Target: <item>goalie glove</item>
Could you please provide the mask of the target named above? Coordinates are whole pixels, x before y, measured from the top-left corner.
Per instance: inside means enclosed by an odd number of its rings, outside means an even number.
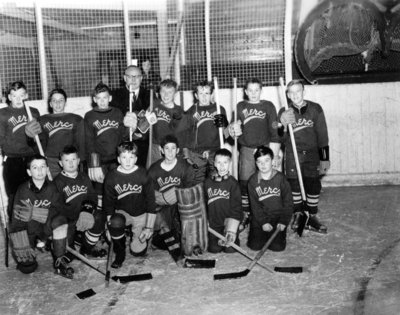
[[[14,217],[19,220],[24,222],[28,222],[32,220],[34,220],[40,223],[45,223],[47,220],[49,209],[46,208],[34,207],[30,201],[21,200],[22,205],[16,205],[14,208]]]
[[[138,122],[138,119],[136,114],[132,112],[127,112],[123,120],[123,122],[124,126],[133,130],[133,131],[136,130]]]
[[[154,226],[156,218],[156,214],[151,213],[147,213],[146,222],[146,224],[141,233],[139,237],[140,242],[143,243],[150,238],[153,234]]]
[[[320,165],[319,174],[321,175],[325,175],[329,169],[330,168],[329,153],[329,146],[324,146],[326,147],[319,148]]]
[[[33,248],[31,248],[29,241],[27,230],[23,230],[23,231],[16,232],[14,233],[10,233],[10,237],[12,244],[12,249],[16,259],[18,263],[22,263],[26,262],[35,261],[35,253]]]
[[[25,126],[25,132],[28,137],[33,138],[42,132],[42,129],[40,124],[34,117],[32,120],[28,122]]]
[[[217,128],[224,128],[228,126],[228,122],[226,116],[227,115],[221,114],[217,114],[215,115],[214,116],[214,124],[215,124]]]
[[[88,174],[90,179],[95,182],[103,183],[104,179],[104,174],[102,169],[100,165],[100,155],[97,153],[91,153],[90,160],[90,166],[88,169]]]
[[[177,203],[176,191],[175,187],[173,187],[168,190],[164,192],[160,192],[156,190],[155,191],[156,204],[162,206],[169,205],[173,205]]]
[[[281,114],[280,121],[286,130],[288,124],[293,124],[296,122],[295,113],[294,115],[294,110],[291,108],[289,108],[289,109],[285,111]]]

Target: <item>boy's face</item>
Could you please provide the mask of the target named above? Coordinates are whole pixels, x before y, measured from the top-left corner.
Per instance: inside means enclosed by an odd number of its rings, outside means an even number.
[[[51,95],[50,104],[50,106],[53,110],[54,113],[63,113],[64,111],[66,101],[63,95],[58,93]]]
[[[290,86],[288,89],[287,94],[289,98],[293,103],[295,105],[299,106],[303,105],[304,95],[304,90],[301,84],[297,84]]]
[[[130,68],[125,71],[124,80],[126,84],[126,86],[129,90],[129,86],[131,86],[132,89],[135,90],[139,89],[142,79],[142,75],[140,69],[136,68]]]
[[[199,102],[199,105],[202,106],[206,106],[210,105],[211,99],[211,91],[210,87],[206,86],[200,86],[198,87],[197,88],[197,92],[195,95]]]
[[[67,173],[76,173],[78,170],[79,165],[80,161],[79,157],[78,157],[77,153],[73,153],[69,154],[63,154],[59,163],[63,170]]]
[[[248,96],[250,104],[251,103],[258,103],[260,100],[261,92],[261,88],[259,84],[257,83],[250,83],[245,91],[246,95]]]
[[[262,174],[266,174],[270,172],[272,169],[272,160],[270,155],[265,155],[257,158],[256,163],[257,166],[259,170]]]
[[[111,103],[112,96],[107,92],[102,92],[93,97],[93,101],[98,105],[99,109],[107,109],[109,106],[110,101]]]
[[[214,161],[214,165],[218,172],[218,175],[223,176],[227,175],[228,174],[231,167],[231,160],[229,157],[220,155],[216,155]]]
[[[169,161],[173,161],[176,157],[179,152],[179,149],[175,143],[166,143],[162,149],[161,147],[161,152],[164,154],[165,160]]]
[[[121,166],[124,170],[129,171],[133,169],[135,167],[137,159],[137,156],[131,152],[127,151],[120,153],[118,157],[118,161]]]
[[[167,87],[163,86],[160,90],[160,94],[162,101],[165,105],[172,104],[173,104],[174,100],[175,92],[176,92],[174,87]]]
[[[41,159],[36,159],[32,161],[30,167],[27,171],[29,176],[31,176],[33,180],[42,181],[40,180],[45,180],[45,179],[47,175],[47,169],[48,171],[47,163],[45,160]]]
[[[11,90],[8,96],[9,101],[10,100],[12,107],[17,108],[22,108],[24,105],[23,101],[27,99],[28,99],[28,95],[25,89],[21,88],[15,91],[13,90]]]

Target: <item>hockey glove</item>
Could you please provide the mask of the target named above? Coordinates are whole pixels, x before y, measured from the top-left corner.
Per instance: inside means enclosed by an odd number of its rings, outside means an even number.
[[[123,123],[125,127],[132,129],[132,131],[135,131],[137,127],[138,121],[137,115],[135,113],[131,112],[127,112],[123,120]]]
[[[25,262],[34,261],[35,259],[35,253],[33,248],[31,248],[28,237],[27,230],[23,230],[23,231],[16,232],[14,233],[10,233],[10,237],[12,244],[12,249],[16,259],[18,263]]]
[[[229,134],[232,138],[241,136],[242,135],[242,131],[241,126],[242,122],[240,121],[235,122],[231,123],[228,127]]]
[[[329,169],[330,168],[329,153],[329,146],[326,146],[319,149],[320,165],[319,174],[321,175],[325,175]]]
[[[294,112],[292,108],[289,108],[289,109],[283,112],[280,118],[280,122],[281,122],[285,129],[287,128],[288,124],[294,124],[296,121]]]
[[[147,213],[146,224],[146,225],[143,229],[139,237],[140,242],[144,243],[147,240],[153,235],[154,226],[156,218],[156,214],[151,213]]]
[[[286,225],[279,223],[277,225],[277,229],[281,231],[284,231],[286,227]]]
[[[232,243],[235,242],[237,235],[238,228],[240,223],[240,221],[232,218],[228,218],[226,219],[225,220],[225,241],[222,245],[227,247],[231,246]]]
[[[46,208],[34,207],[30,201],[21,200],[22,205],[16,205],[14,208],[14,217],[19,220],[24,222],[28,222],[32,220],[34,220],[40,223],[45,223],[47,220],[49,209]]]
[[[82,232],[91,229],[94,225],[94,218],[92,214],[88,212],[84,211],[83,210],[80,214],[76,224],[76,227],[77,231],[81,231]]]
[[[42,132],[42,129],[40,124],[34,117],[32,120],[28,122],[25,126],[25,132],[28,137],[33,138]]]
[[[214,124],[215,124],[217,128],[224,128],[228,126],[228,122],[226,116],[227,115],[222,114],[218,114],[214,116]]]
[[[266,223],[263,225],[262,226],[263,231],[268,232],[272,231],[273,228],[271,224],[270,223]]]
[[[104,174],[102,169],[100,166],[100,155],[97,153],[91,153],[90,161],[90,165],[88,169],[88,174],[90,179],[95,182],[103,183],[104,179]]]

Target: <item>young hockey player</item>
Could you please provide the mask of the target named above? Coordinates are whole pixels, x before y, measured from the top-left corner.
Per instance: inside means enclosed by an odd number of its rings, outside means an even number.
[[[156,216],[155,211],[156,207],[153,184],[151,179],[147,174],[145,169],[136,165],[137,157],[137,146],[132,142],[123,142],[118,147],[118,160],[119,164],[118,168],[111,171],[107,174],[104,183],[104,209],[107,216],[108,228],[111,236],[116,257],[111,266],[113,268],[120,268],[125,260],[125,250],[126,246],[125,227],[132,224],[132,235],[130,245],[130,253],[134,256],[141,256],[145,255],[147,248],[147,241],[152,235]]]
[[[12,219],[10,230],[10,236],[13,255],[17,262],[17,269],[24,273],[31,273],[35,271],[38,266],[34,249],[38,241],[46,241],[48,237],[52,236],[52,250],[55,272],[68,278],[72,278],[74,270],[68,266],[69,260],[66,255],[67,233],[68,224],[65,217],[60,215],[63,206],[61,195],[54,184],[46,179],[48,167],[46,160],[43,156],[35,155],[27,163],[27,172],[31,179],[20,185],[15,196]]]
[[[68,219],[68,238],[70,247],[74,247],[74,239],[80,246],[80,252],[89,257],[99,258],[106,256],[106,251],[103,249],[93,249],[104,229],[105,223],[105,217],[104,212],[97,208],[97,195],[89,178],[85,173],[79,171],[79,166],[80,160],[77,148],[69,144],[63,148],[59,155],[59,161],[62,171],[54,180],[55,185],[63,197],[64,205],[63,210],[61,214]]]
[[[25,131],[28,136],[33,138],[43,131],[43,145],[52,178],[55,178],[61,171],[59,163],[59,151],[60,153],[65,145],[75,145],[79,150],[79,156],[84,157],[84,130],[82,117],[76,114],[64,112],[67,99],[67,93],[62,89],[56,88],[49,93],[48,104],[50,113],[33,120],[25,126]]]
[[[274,156],[278,157],[280,148],[280,140],[277,133],[277,129],[272,126],[277,120],[277,114],[275,106],[271,102],[264,100],[260,100],[262,88],[262,84],[260,80],[256,78],[252,78],[246,81],[244,92],[248,99],[240,102],[237,105],[238,121],[231,123],[229,127],[229,132],[232,137],[238,137],[238,142],[240,146],[239,181],[241,186],[242,200],[242,208],[244,212],[244,219],[240,227],[241,231],[248,222],[248,218],[250,213],[247,188],[248,178],[256,172],[255,160],[253,155],[256,148],[263,145],[268,146],[273,150]]]
[[[234,252],[233,248],[228,245],[233,242],[239,245],[239,240],[237,236],[237,232],[239,224],[242,219],[243,213],[241,209],[241,195],[240,186],[237,180],[232,177],[229,173],[231,166],[232,153],[226,149],[216,150],[214,164],[218,174],[206,179],[204,184],[207,202],[207,206],[208,220],[210,227],[219,233],[225,235],[226,239],[226,243],[222,247],[218,242],[218,238],[208,232],[208,252],[217,253],[222,251],[230,253]]]
[[[184,114],[188,121],[188,136],[183,153],[185,158],[196,166],[196,182],[203,182],[206,177],[211,175],[215,171],[214,166],[214,156],[216,151],[220,148],[219,127],[226,127],[228,124],[225,109],[221,106],[221,114],[217,116],[217,107],[215,103],[211,103],[211,98],[214,88],[213,83],[206,81],[200,81],[195,86],[194,95],[197,100],[195,104]]]
[[[7,95],[10,106],[0,109],[0,153],[5,158],[0,160],[3,162],[4,168],[3,174],[6,193],[8,197],[8,214],[10,217],[13,203],[13,198],[20,184],[28,180],[29,177],[26,171],[27,167],[26,163],[37,151],[35,142],[27,137],[24,131],[24,127],[28,122],[28,117],[24,105],[24,101],[28,99],[28,95],[26,87],[22,81],[17,81],[10,84]],[[31,108],[32,115],[35,119],[39,117],[39,113],[37,109]]]
[[[161,102],[155,106],[154,111],[158,122],[153,127],[153,135],[152,156],[151,161],[153,163],[161,158],[160,145],[165,135],[171,134],[177,137],[179,142],[183,143],[186,136],[184,133],[185,125],[182,123],[183,111],[182,107],[175,104],[174,99],[177,89],[177,83],[169,78],[160,82],[160,92]]]
[[[268,147],[263,146],[258,147],[254,155],[258,171],[250,177],[248,185],[249,198],[252,215],[250,225],[247,246],[253,250],[260,250],[277,228],[281,231],[268,248],[273,251],[283,251],[286,247],[286,227],[289,223],[293,212],[293,205],[290,186],[284,175],[272,167],[273,165],[274,152]]]
[[[287,86],[287,94],[291,102],[287,111],[283,107],[279,113],[280,120],[284,127],[285,155],[285,171],[292,190],[294,206],[294,218],[292,226],[292,230],[297,230],[302,215],[309,214],[308,220],[306,224],[306,228],[322,233],[327,233],[327,229],[326,225],[322,224],[317,217],[318,209],[319,197],[321,189],[320,175],[325,175],[330,166],[329,157],[329,143],[327,127],[324,112],[319,104],[304,99],[304,86],[301,80],[292,80]],[[300,164],[306,197],[306,204],[303,204],[290,137],[289,138],[287,127],[289,123],[293,126],[295,141]]]
[[[148,172],[153,181],[155,192],[155,198],[157,206],[157,216],[155,228],[156,233],[153,238],[153,244],[162,249],[169,249],[172,256],[176,261],[179,259],[180,253],[179,248],[181,227],[180,229],[180,221],[177,206],[176,188],[185,188],[194,185],[194,175],[193,168],[184,160],[176,158],[179,151],[179,146],[177,138],[172,135],[166,135],[161,143],[161,151],[164,158],[159,160],[152,165]]]

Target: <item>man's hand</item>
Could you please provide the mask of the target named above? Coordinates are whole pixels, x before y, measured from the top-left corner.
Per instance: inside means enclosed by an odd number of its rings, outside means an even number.
[[[128,128],[132,129],[132,131],[135,131],[137,127],[138,119],[136,114],[132,112],[127,112],[123,120],[124,126]]]

